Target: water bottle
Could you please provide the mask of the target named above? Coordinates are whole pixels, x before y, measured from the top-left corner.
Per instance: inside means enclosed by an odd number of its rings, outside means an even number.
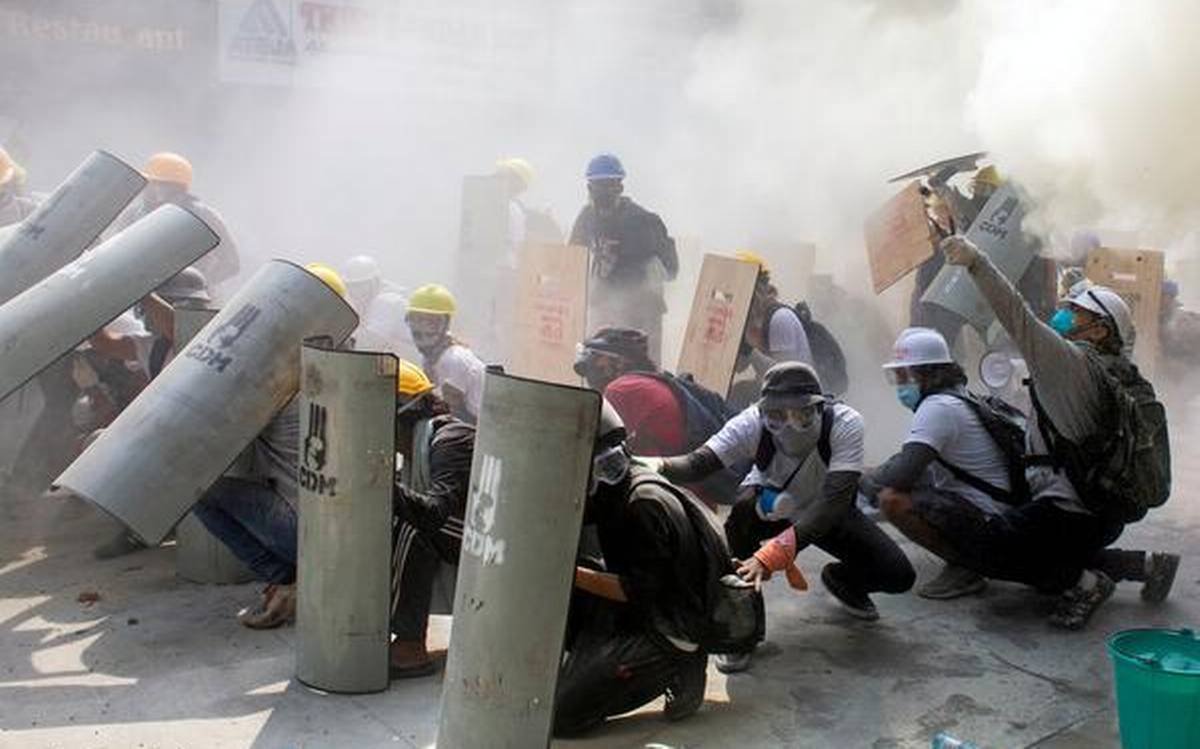
[[[976,745],[970,742],[958,739],[945,732],[939,732],[933,739],[931,749],[980,749]]]

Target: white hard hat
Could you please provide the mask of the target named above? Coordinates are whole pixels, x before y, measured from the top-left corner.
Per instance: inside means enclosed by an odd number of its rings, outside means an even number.
[[[907,367],[940,364],[954,364],[947,342],[939,332],[931,328],[914,327],[903,330],[894,344],[893,360],[884,365],[885,370],[898,369]]]
[[[340,275],[347,284],[366,282],[378,279],[381,275],[377,264],[373,257],[363,254],[351,257],[347,260]]]
[[[1076,284],[1067,300],[1072,305],[1109,319],[1113,322],[1120,340],[1122,351],[1127,353],[1131,351],[1134,345],[1136,333],[1131,310],[1123,298],[1110,288],[1097,285],[1083,286]]]

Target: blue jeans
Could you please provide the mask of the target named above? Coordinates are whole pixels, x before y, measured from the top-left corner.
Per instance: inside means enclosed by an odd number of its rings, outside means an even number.
[[[238,478],[222,477],[213,484],[192,511],[211,533],[228,547],[235,556],[249,567],[261,581],[276,584],[290,584],[295,581],[297,552],[297,515],[295,509],[268,484]]]

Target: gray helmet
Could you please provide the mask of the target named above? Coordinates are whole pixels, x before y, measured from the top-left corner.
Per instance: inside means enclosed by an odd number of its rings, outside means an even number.
[[[202,272],[193,267],[187,267],[169,279],[156,289],[156,293],[169,303],[177,307],[182,303],[190,303],[196,306],[211,303],[211,298],[207,290],[207,282]]]

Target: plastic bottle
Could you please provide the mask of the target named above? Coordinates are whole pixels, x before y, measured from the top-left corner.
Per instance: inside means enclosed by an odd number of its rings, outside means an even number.
[[[931,749],[979,749],[978,746],[970,742],[958,739],[945,732],[939,732],[933,739]]]

